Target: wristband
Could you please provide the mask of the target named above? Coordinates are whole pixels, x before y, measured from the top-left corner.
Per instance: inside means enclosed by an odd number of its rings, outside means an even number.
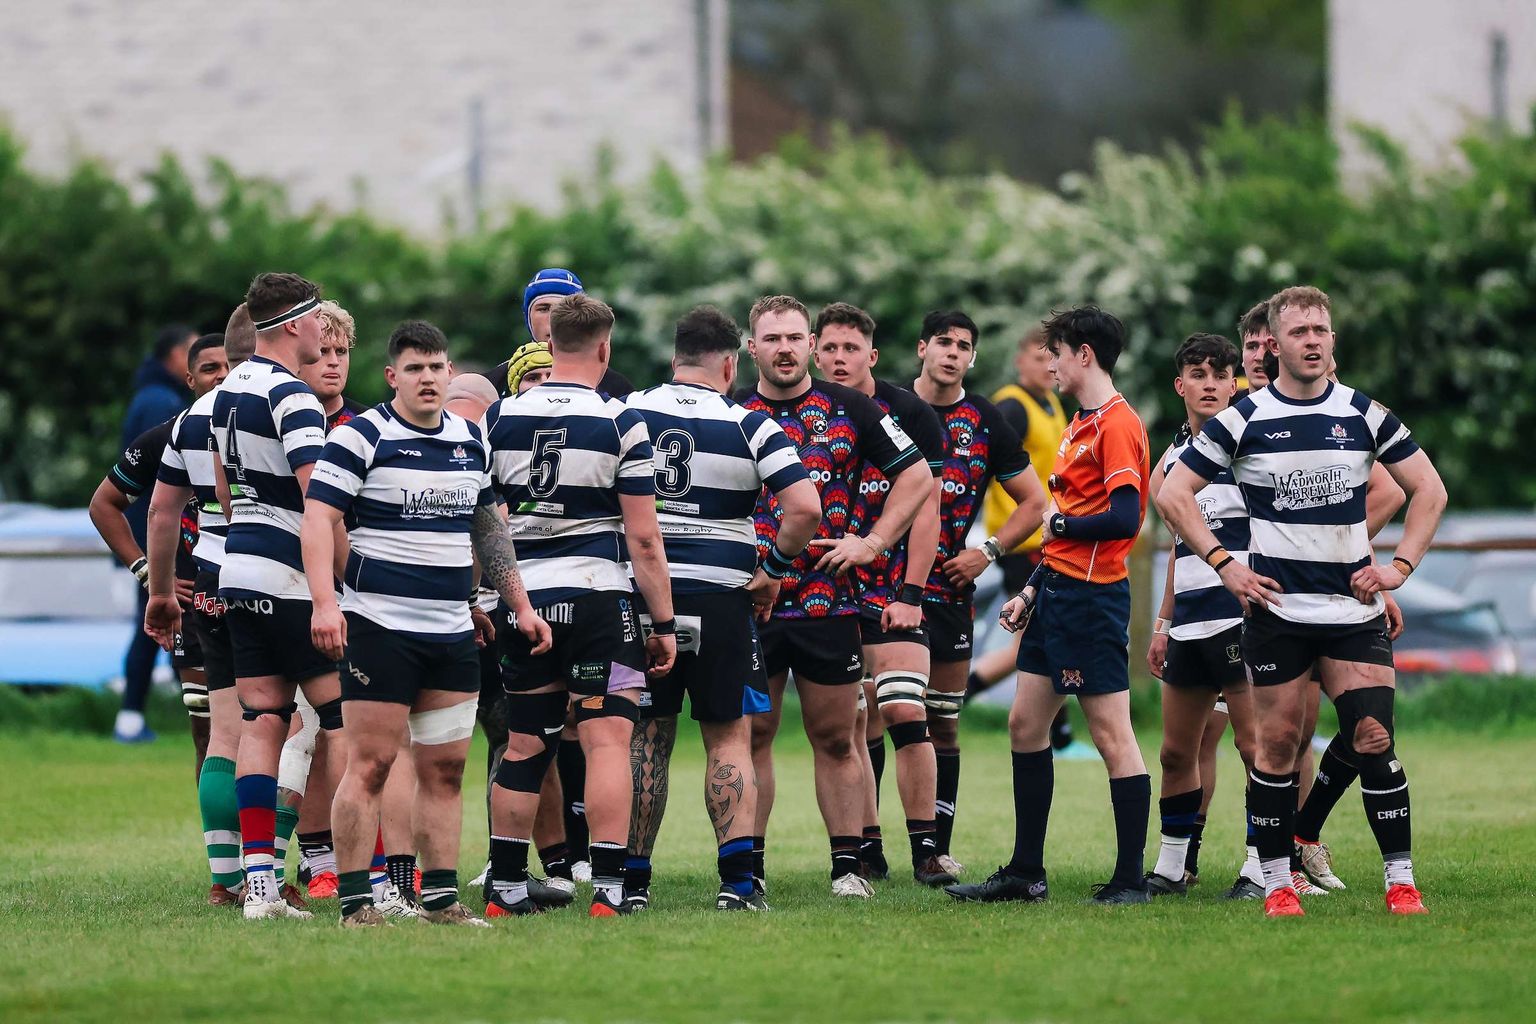
[[[768,552],[760,567],[765,574],[773,579],[782,579],[793,565],[794,558],[785,555],[778,549],[776,543],[770,545]]]
[[[922,584],[904,583],[897,602],[914,606],[920,606],[924,596],[925,588]]]
[[[1391,560],[1391,564],[1398,569],[1405,579],[1414,572],[1416,567],[1408,560],[1400,556],[1394,556]]]
[[[1226,561],[1231,561],[1232,557],[1223,546],[1219,544],[1210,550],[1204,557],[1204,561],[1219,572],[1217,556],[1223,556],[1222,564]]]
[[[1002,548],[996,537],[992,536],[982,543],[981,549],[990,563],[995,563],[1002,554]]]
[[[1215,572],[1219,575],[1220,571],[1228,565],[1234,562],[1235,558],[1228,553],[1224,558],[1212,567]]]
[[[149,573],[147,557],[140,556],[129,568],[130,572],[136,577],[142,586],[148,589],[149,585]]]
[[[1171,620],[1167,618],[1159,617],[1155,619],[1154,628],[1154,634],[1168,635],[1171,627]]]
[[[653,620],[651,624],[651,634],[657,636],[663,636],[674,635],[676,631],[676,617],[665,620]]]
[[[1050,521],[1050,532],[1054,537],[1066,538],[1066,530],[1067,518],[1065,514],[1058,512],[1053,515]]]

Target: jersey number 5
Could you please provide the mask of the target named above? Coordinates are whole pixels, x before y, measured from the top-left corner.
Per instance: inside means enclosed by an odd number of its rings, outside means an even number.
[[[547,498],[555,492],[557,486],[562,450],[568,433],[565,428],[535,431],[533,435],[532,461],[530,466],[528,488],[531,495],[537,498]]]
[[[656,483],[656,491],[664,497],[676,498],[683,496],[691,488],[691,474],[689,464],[695,449],[693,437],[682,429],[668,429],[659,434],[654,443],[654,449],[658,471]]]

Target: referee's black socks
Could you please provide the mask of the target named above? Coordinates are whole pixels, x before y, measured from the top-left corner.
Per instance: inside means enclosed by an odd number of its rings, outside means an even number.
[[[1038,751],[1012,753],[1013,797],[1015,816],[1015,839],[1013,855],[1007,867],[1012,874],[1033,879],[1044,877],[1043,850],[1054,786],[1054,766],[1051,746]]]
[[[1109,779],[1109,786],[1116,831],[1117,851],[1116,866],[1110,884],[1139,889],[1144,887],[1144,857],[1151,801],[1150,775],[1145,773],[1133,776]]]

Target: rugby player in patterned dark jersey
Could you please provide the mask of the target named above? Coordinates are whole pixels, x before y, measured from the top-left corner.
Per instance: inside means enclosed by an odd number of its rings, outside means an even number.
[[[888,877],[878,817],[878,797],[884,762],[883,732],[889,729],[896,754],[898,787],[906,817],[914,876],[922,884],[940,885],[955,881],[937,864],[934,819],[935,769],[924,704],[929,672],[928,643],[922,620],[922,589],[930,571],[939,536],[939,489],[935,480],[909,532],[869,564],[857,570],[865,678],[855,739],[866,741],[860,753],[866,765],[861,860],[866,878]],[[930,407],[911,392],[872,377],[879,351],[874,346],[875,322],[865,311],[846,303],[833,303],[817,314],[815,360],[824,377],[868,395],[917,445],[934,476],[942,472],[944,445],[938,421]],[[849,528],[861,533],[881,515],[891,483],[875,465],[865,464]]]
[[[1047,499],[1019,436],[988,400],[963,388],[966,371],[974,365],[978,333],[975,323],[961,311],[934,311],[924,318],[917,350],[922,365],[913,390],[936,411],[944,436],[945,454],[940,485],[940,533],[936,557],[925,587],[923,610],[928,627],[933,671],[925,700],[937,763],[937,860],[948,875],[957,876],[964,868],[950,855],[960,772],[958,720],[967,685],[973,644],[975,580],[1001,556],[1028,537],[1037,527]],[[977,548],[966,548],[966,539],[988,488],[994,478],[1017,504],[994,535]]]
[[[818,800],[832,847],[832,888],[834,895],[868,898],[874,891],[858,873],[863,768],[853,748],[859,682],[863,676],[857,601],[850,572],[869,563],[907,530],[931,486],[931,476],[916,446],[870,398],[843,386],[811,379],[809,369],[814,340],[806,306],[788,295],[759,299],[750,312],[748,349],[758,367],[759,385],[742,396],[742,405],[773,417],[795,445],[821,496],[823,512],[817,541],[789,567],[761,635],[773,709],[753,719],[753,757],[759,781],[754,871],[762,879],[761,850],[775,793],[771,753],[789,672],[794,671],[805,727],[812,746]],[[883,514],[864,536],[849,530],[859,480],[866,461],[875,464],[893,483]],[[755,515],[759,551],[764,558],[776,539],[781,509],[765,494]]]

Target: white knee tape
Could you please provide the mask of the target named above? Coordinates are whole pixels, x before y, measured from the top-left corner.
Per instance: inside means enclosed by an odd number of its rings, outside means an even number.
[[[281,754],[278,775],[278,785],[301,795],[305,793],[319,727],[318,715],[300,691],[296,696],[297,710],[300,720],[300,729],[285,742]]]
[[[964,699],[964,693],[942,691],[927,687],[925,701],[930,717],[949,719],[958,719]]]
[[[894,704],[907,704],[920,707],[924,705],[928,687],[928,676],[923,673],[901,670],[897,670],[879,674],[875,678],[877,701],[881,707]]]
[[[413,713],[408,717],[412,742],[421,745],[435,745],[461,741],[470,737],[475,731],[478,702],[478,697],[462,703],[429,711]]]

